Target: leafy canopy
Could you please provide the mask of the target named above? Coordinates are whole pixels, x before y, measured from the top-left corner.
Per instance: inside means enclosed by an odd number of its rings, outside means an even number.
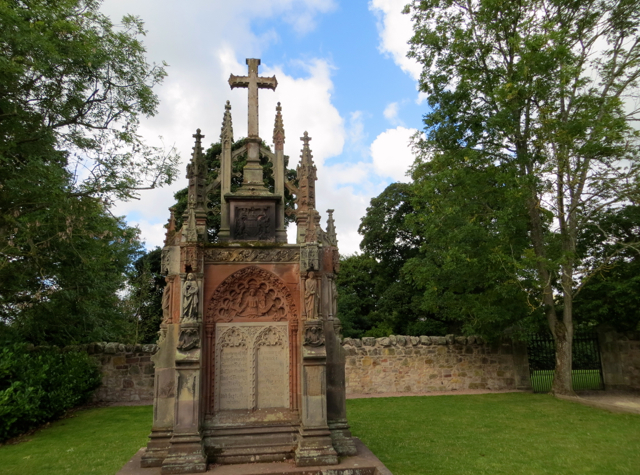
[[[9,0],[0,2],[0,318],[3,330],[35,343],[64,343],[117,338],[128,324],[117,297],[124,285],[124,274],[139,250],[138,233],[110,214],[109,209],[113,201],[134,198],[140,190],[171,183],[179,156],[146,144],[137,133],[140,118],[154,115],[159,101],[151,89],[166,76],[165,67],[148,64],[140,37],[144,35],[142,21],[128,15],[117,28],[99,10],[100,2],[92,0]]]

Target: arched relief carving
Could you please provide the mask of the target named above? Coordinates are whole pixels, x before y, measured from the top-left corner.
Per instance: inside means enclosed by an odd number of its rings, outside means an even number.
[[[295,302],[286,286],[277,276],[270,272],[255,266],[250,266],[234,273],[223,281],[214,292],[210,300],[207,310],[207,320],[217,322],[231,322],[236,318],[259,319],[267,319],[271,321],[284,321],[288,319],[295,319],[297,314]]]

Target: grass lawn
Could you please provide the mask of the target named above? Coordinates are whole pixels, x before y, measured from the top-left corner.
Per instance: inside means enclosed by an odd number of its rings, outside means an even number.
[[[146,442],[151,427],[152,413],[152,406],[130,406],[92,409],[77,411],[73,417],[54,422],[50,426],[27,437],[25,441],[18,444],[0,447],[0,474],[5,475],[82,475],[86,474],[105,475],[114,475]]]
[[[454,474],[602,474],[640,474],[640,415],[611,413],[594,408],[556,399],[544,394],[507,393],[501,394],[360,399],[348,401],[348,415],[354,434],[362,439],[395,475]],[[93,409],[78,412],[75,417],[56,422],[19,444],[0,447],[0,471],[3,475],[114,474],[141,447],[145,445],[150,428],[152,410],[150,406]]]
[[[549,395],[521,393],[500,394],[360,399],[348,401],[348,415],[354,434],[361,438],[395,475],[454,474],[550,474],[575,475],[596,474],[608,475],[640,473],[640,415],[611,413],[598,409],[556,399]]]

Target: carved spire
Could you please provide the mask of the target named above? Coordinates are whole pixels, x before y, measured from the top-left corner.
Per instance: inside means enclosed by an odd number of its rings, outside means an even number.
[[[305,130],[304,135],[301,139],[303,142],[303,146],[300,163],[297,168],[297,174],[299,183],[298,210],[315,209],[315,182],[317,179],[317,171],[309,145],[311,139]]]
[[[222,125],[220,139],[221,137],[221,142],[229,141],[233,141],[233,131],[230,101],[227,100],[226,102]]]
[[[176,229],[175,221],[174,208],[169,207],[170,215],[167,226],[166,227],[167,231],[166,231],[164,244],[165,246],[172,245]]]
[[[187,173],[186,177],[189,181],[188,204],[189,209],[196,209],[202,211],[206,211],[205,194],[205,183],[207,171],[206,161],[205,160],[201,143],[201,139],[205,137],[198,128],[196,134],[192,135],[195,139],[195,143],[193,150],[191,162],[187,166]]]
[[[333,215],[334,209],[327,209],[328,216],[327,221],[327,229],[326,234],[327,238],[332,245],[337,247],[337,237]]]
[[[276,151],[283,150],[285,139],[285,135],[282,116],[281,111],[282,110],[280,101],[277,104],[275,121],[273,135],[273,140],[274,146]]]

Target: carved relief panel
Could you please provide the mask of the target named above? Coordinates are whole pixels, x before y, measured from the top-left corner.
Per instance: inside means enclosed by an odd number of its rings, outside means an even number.
[[[275,241],[275,202],[253,201],[237,201],[231,203],[231,236],[233,240],[258,241]]]
[[[253,266],[241,270],[231,275],[220,284],[211,298],[207,311],[207,319],[216,322],[230,322],[236,319],[264,319],[272,321],[283,321],[296,318],[297,313],[295,304],[288,290],[282,281],[275,274]]]
[[[287,323],[261,323],[248,322],[244,323],[216,323],[216,336],[214,408],[215,412],[230,410],[250,410],[289,407],[289,344]]]

